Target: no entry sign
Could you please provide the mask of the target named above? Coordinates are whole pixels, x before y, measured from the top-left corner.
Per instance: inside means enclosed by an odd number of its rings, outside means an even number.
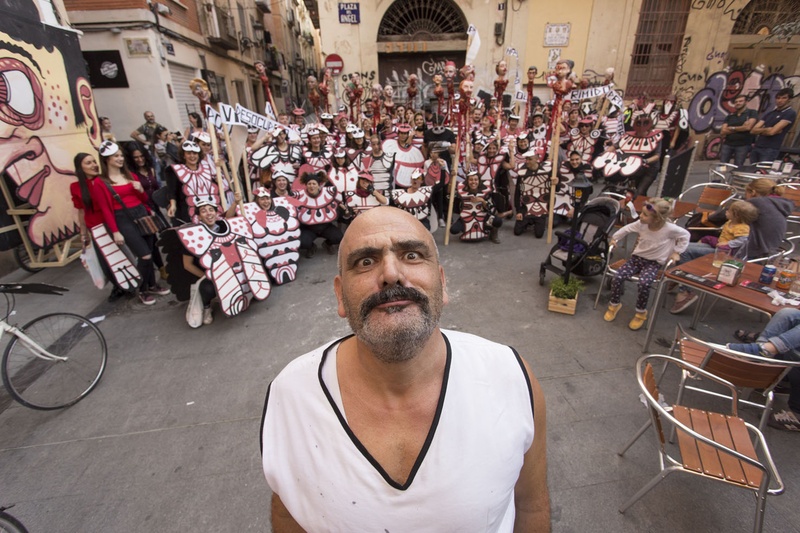
[[[326,67],[331,69],[332,76],[336,76],[342,72],[344,66],[342,57],[337,54],[331,54],[326,57],[325,64]]]

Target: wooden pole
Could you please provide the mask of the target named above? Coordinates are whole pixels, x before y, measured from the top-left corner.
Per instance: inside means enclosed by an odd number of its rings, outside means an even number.
[[[594,129],[599,129],[602,119],[606,114],[608,110],[609,104],[609,100],[605,97],[600,111],[598,114],[597,120],[594,126]]]
[[[560,96],[556,98],[553,112],[556,113],[556,123],[551,133],[551,158],[552,166],[550,192],[548,214],[547,244],[552,243],[552,237],[554,217],[554,209],[559,152],[559,144],[561,124],[561,105],[562,99]]]
[[[243,206],[243,202],[240,189],[240,185],[238,177],[238,170],[233,164],[231,170],[233,176],[233,180],[229,174],[228,175],[227,168],[223,168],[229,181],[233,190],[234,194],[240,193],[240,199],[238,203],[241,213],[244,214]],[[233,148],[228,131],[227,124],[223,123],[222,128],[226,143],[230,150]],[[246,153],[244,157],[246,158]]]
[[[450,230],[452,219],[456,186],[458,174],[460,151],[461,129],[457,127],[456,149],[453,160],[452,168],[450,172],[450,185],[449,189],[450,195],[445,230],[444,243],[446,247],[449,244]]]
[[[247,148],[245,148],[244,153],[242,157],[244,174],[245,176],[246,192],[245,196],[248,202],[250,202],[252,198],[251,199],[252,187],[252,183],[250,177],[248,158]]]
[[[212,153],[216,170],[216,175],[221,204],[223,213],[228,210],[227,200],[225,196],[222,178],[222,167],[219,163],[220,160],[219,149],[216,133],[216,125],[211,122],[213,121],[208,121],[209,127],[208,129],[212,147]],[[223,128],[224,130],[224,124],[222,124]]]

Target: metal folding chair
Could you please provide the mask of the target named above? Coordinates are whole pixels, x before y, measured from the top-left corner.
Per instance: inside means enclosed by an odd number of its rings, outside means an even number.
[[[751,491],[756,495],[756,508],[753,531],[759,533],[762,528],[767,496],[783,494],[784,486],[770,453],[763,435],[757,428],[738,417],[738,399],[736,386],[699,367],[673,357],[661,355],[645,355],[636,362],[637,380],[648,408],[650,420],[618,454],[622,456],[634,441],[650,427],[654,428],[658,444],[659,473],[618,509],[622,514],[671,473],[683,472]],[[690,408],[677,402],[665,407],[659,400],[659,393],[652,365],[658,362],[676,366],[681,370],[714,382],[730,390],[731,404],[731,415]],[[664,433],[664,427],[667,423],[678,431],[677,451],[673,445],[668,446]]]

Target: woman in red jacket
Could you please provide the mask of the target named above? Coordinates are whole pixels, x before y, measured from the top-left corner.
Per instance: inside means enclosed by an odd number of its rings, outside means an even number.
[[[114,241],[118,246],[126,245],[138,259],[137,266],[142,278],[138,294],[140,301],[146,305],[153,305],[155,301],[154,295],[168,295],[170,290],[156,285],[153,257],[156,239],[155,235],[142,235],[133,221],[150,213],[147,207],[148,198],[141,183],[132,176],[126,166],[124,157],[118,145],[107,140],[100,145],[101,179],[93,181],[91,191],[92,202],[100,209],[104,223],[111,233]]]
[[[140,282],[139,273],[133,265],[114,242],[103,222],[103,215],[99,208],[92,200],[90,192],[99,175],[99,166],[95,157],[87,153],[79,153],[74,159],[75,173],[78,180],[70,184],[70,191],[74,207],[79,211],[80,232],[84,251],[91,246],[94,250],[100,265],[107,278],[115,285],[108,300],[112,301],[137,288]]]

